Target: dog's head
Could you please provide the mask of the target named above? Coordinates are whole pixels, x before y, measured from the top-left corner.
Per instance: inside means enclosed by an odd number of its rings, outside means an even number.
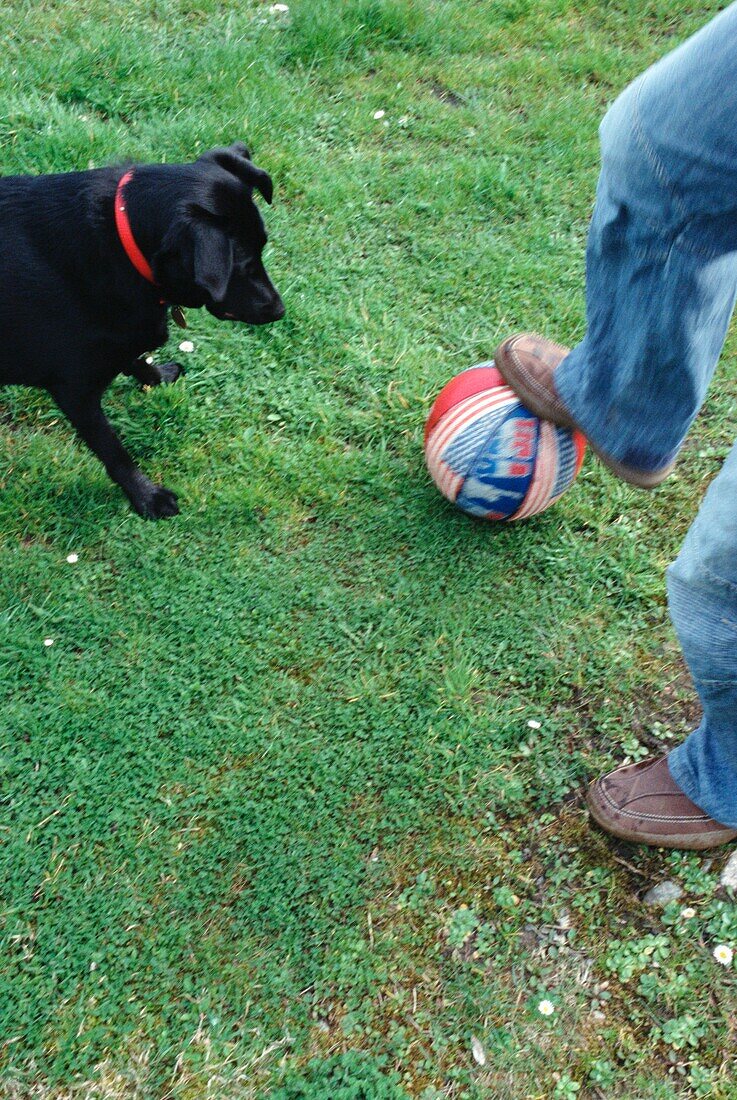
[[[186,198],[177,200],[175,215],[151,261],[154,278],[171,301],[186,306],[204,306],[217,318],[259,324],[280,320],[285,311],[281,298],[268,276],[261,258],[267,239],[264,224],[253,198],[254,189],[270,204],[272,199],[272,182],[268,174],[254,165],[244,144],[237,143],[230,147],[211,150],[189,167]]]

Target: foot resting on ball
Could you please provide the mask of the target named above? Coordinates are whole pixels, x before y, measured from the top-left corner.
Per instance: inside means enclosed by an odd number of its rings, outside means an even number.
[[[554,379],[555,369],[571,350],[536,334],[525,333],[508,338],[499,345],[495,354],[495,364],[507,383],[517,394],[529,410],[539,417],[564,427],[583,429],[576,423],[556,390]],[[593,451],[615,476],[628,483],[643,488],[654,488],[670,474],[674,466],[673,462],[657,471],[641,470],[616,460],[603,452],[588,440]]]

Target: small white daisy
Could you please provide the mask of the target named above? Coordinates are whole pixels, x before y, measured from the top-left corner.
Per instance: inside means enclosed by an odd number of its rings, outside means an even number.
[[[67,555],[66,560],[68,564],[74,564],[78,562],[78,554],[73,552]]]
[[[281,3],[276,3],[271,5],[269,9],[270,13],[275,14],[285,14],[289,12],[289,5]]]
[[[721,965],[730,966],[733,959],[733,949],[726,945],[718,945],[713,952],[714,957]]]
[[[551,1016],[555,1011],[555,1005],[548,999],[544,999],[539,1002],[537,1007],[540,1014],[547,1017]]]
[[[382,119],[385,115],[385,110],[381,109],[375,111],[373,117],[376,121]]]
[[[535,730],[541,729],[541,722],[534,719],[530,719],[527,723],[528,728]]]
[[[49,637],[45,638],[43,643],[45,647],[51,647],[54,643],[54,639]]]
[[[481,1066],[485,1065],[487,1060],[486,1054],[483,1046],[476,1036],[471,1036],[471,1044],[472,1054],[475,1062]]]
[[[686,920],[693,919],[696,915],[696,910],[691,907],[684,907],[681,911],[681,917]]]
[[[179,350],[185,353],[192,353],[194,350],[194,345],[192,341],[188,340],[183,340],[179,345]]]

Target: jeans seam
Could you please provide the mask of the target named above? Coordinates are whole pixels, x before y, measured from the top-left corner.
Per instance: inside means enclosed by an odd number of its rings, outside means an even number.
[[[641,146],[657,177],[669,193],[682,215],[687,218],[688,212],[682,203],[667,173],[666,168],[645,134],[640,111],[640,98],[644,83],[644,79],[637,85],[633,111],[633,125],[635,136]]]
[[[642,222],[654,235],[667,244],[667,254],[663,257],[659,252],[654,258],[652,248],[648,246],[640,247],[630,245],[633,255],[642,260],[655,260],[661,263],[666,263],[671,253],[675,249],[695,255],[706,260],[713,260],[724,254],[718,249],[706,249],[681,239],[683,228],[668,242],[668,235],[663,233],[663,228],[640,213],[638,216]]]
[[[672,247],[678,249],[688,252],[708,260],[716,259],[723,254],[721,250],[717,249],[708,250],[676,238],[673,242]]]
[[[711,581],[720,586],[725,587],[731,591],[737,593],[737,583],[731,581],[716,574],[700,559],[693,567],[697,573],[701,573]],[[669,566],[667,571],[670,579],[671,579],[688,590],[690,586],[688,581],[681,578],[675,568],[679,564],[679,560],[685,549],[685,543],[681,553],[677,559]],[[702,558],[700,538],[696,543],[696,553]],[[691,537],[696,541],[696,533],[694,532]]]
[[[692,217],[682,201],[669,177],[665,166],[645,133],[640,110],[640,97],[645,82],[643,78],[637,85],[633,108],[633,129],[634,135],[657,178],[667,191],[687,225]],[[719,256],[721,252],[717,249],[708,250],[677,239],[680,233],[671,242],[670,248],[675,247],[710,260]],[[645,223],[662,235],[662,228],[644,218]]]
[[[737,584],[719,576],[712,572],[709,567],[699,562],[699,569],[713,582],[727,588],[733,592],[737,592]]]

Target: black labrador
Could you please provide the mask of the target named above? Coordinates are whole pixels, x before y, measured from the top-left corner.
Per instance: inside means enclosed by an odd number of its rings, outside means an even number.
[[[267,238],[253,195],[255,188],[270,204],[273,186],[268,174],[254,165],[244,144],[238,143],[210,151],[191,164],[149,165],[40,176],[0,178],[0,383],[45,387],[140,515],[154,520],[178,513],[176,494],[148,479],[136,466],[108,422],[100,406],[103,393],[118,373],[131,375],[147,386],[175,380],[181,371],[179,364],[149,365],[143,355],[167,341],[169,309],[181,324],[181,307],[204,307],[218,319],[264,324],[283,317],[285,308],[260,258]]]

